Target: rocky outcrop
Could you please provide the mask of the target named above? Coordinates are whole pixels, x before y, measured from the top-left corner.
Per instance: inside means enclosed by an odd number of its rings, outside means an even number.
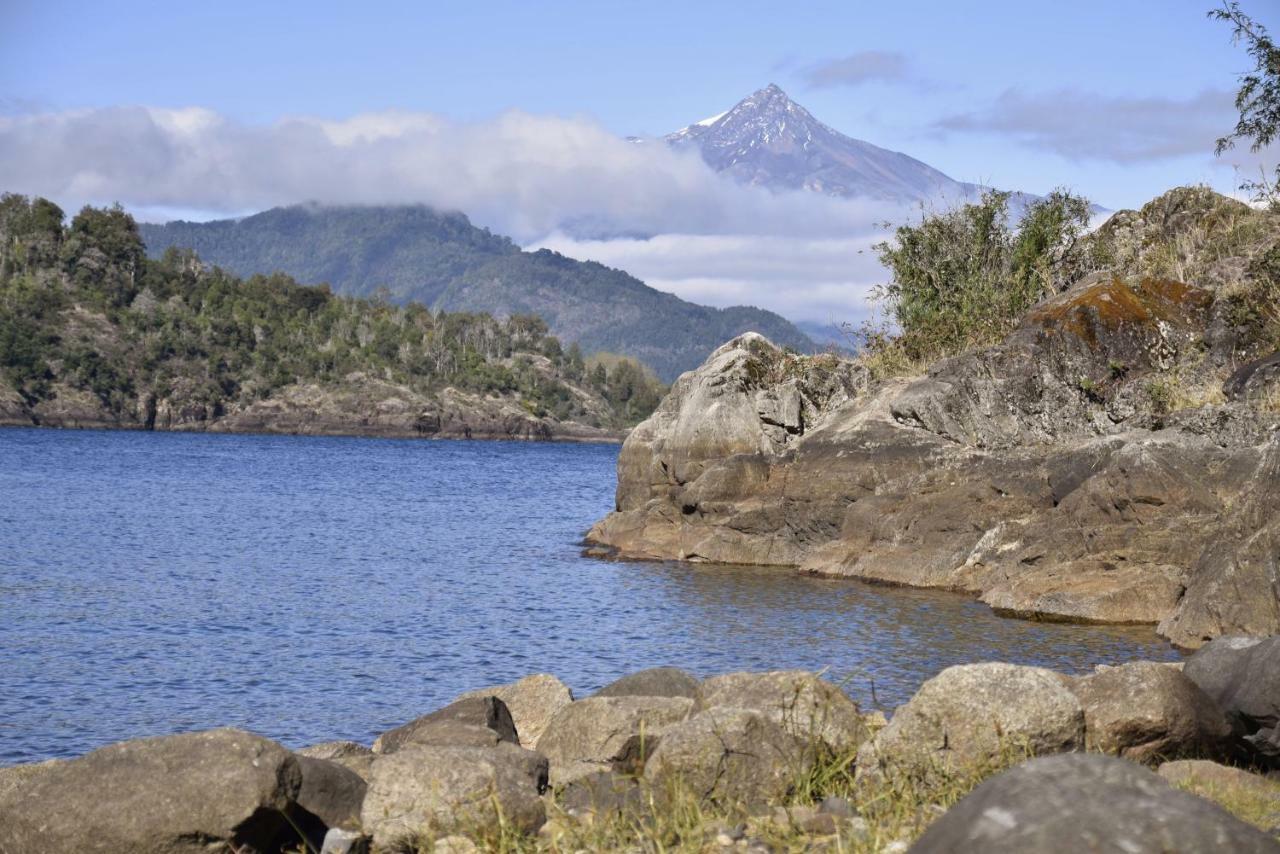
[[[634,430],[619,453],[616,510],[591,530],[588,540],[621,556],[791,566],[805,572],[969,592],[1004,614],[1073,621],[1154,624],[1178,645],[1192,648],[1219,634],[1280,632],[1280,417],[1243,401],[1182,406],[1181,398],[1194,392],[1218,401],[1228,361],[1215,368],[1211,357],[1227,327],[1215,292],[1166,279],[1093,277],[1042,304],[1000,345],[939,362],[923,377],[873,382],[857,361],[788,355],[757,335],[744,335],[719,348],[698,371],[681,376],[653,416]]]
[[[393,438],[445,438],[611,442],[621,440],[622,433],[575,422],[535,416],[516,399],[485,396],[448,388],[431,395],[362,374],[353,374],[332,385],[301,383],[285,386],[270,397],[244,405],[206,405],[194,389],[186,389],[180,378],[167,396],[142,395],[130,408],[115,412],[89,390],[56,385],[50,398],[30,407],[16,394],[0,388],[0,426],[22,426],[338,436],[347,435]]]
[[[1173,788],[1153,772],[1123,760],[1093,755],[1066,755],[1036,759],[987,780],[934,823],[910,850],[919,854],[979,854],[1016,854],[1033,851],[1122,851],[1134,854],[1196,854],[1207,851],[1280,852],[1279,842],[1210,802]]]

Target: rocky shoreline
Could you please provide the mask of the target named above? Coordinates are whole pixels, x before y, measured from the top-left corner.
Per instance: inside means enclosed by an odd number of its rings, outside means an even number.
[[[558,851],[594,850],[783,851],[929,851],[1124,850],[1129,852],[1280,851],[1280,639],[1219,638],[1181,664],[1133,662],[1073,678],[1040,668],[994,663],[954,666],[928,681],[890,717],[861,710],[836,686],[809,672],[733,673],[700,680],[673,667],[639,671],[579,700],[554,676],[541,674],[463,695],[446,707],[382,734],[371,746],[336,741],[294,751],[247,731],[224,729],[126,741],[71,759],[0,768],[0,850],[6,854],[77,851],[161,852]]]
[[[937,362],[913,376],[880,376],[873,360],[796,356],[751,333],[724,344],[702,367],[679,378],[655,413],[630,433],[619,455],[616,509],[587,536],[600,555],[794,567],[801,572],[971,593],[1002,614],[1049,620],[1149,624],[1182,649],[1228,634],[1267,635],[1280,631],[1280,381],[1273,261],[1280,264],[1279,220],[1203,191],[1180,189],[1138,211],[1119,212],[1079,249],[1059,290],[1032,309],[1003,342]],[[1202,225],[1221,214],[1252,223],[1246,237],[1211,236]],[[1188,283],[1161,275],[1172,252]]]
[[[113,429],[146,431],[432,439],[456,439],[620,443],[627,432],[532,415],[512,398],[486,397],[449,388],[429,397],[406,387],[364,376],[352,376],[338,386],[296,384],[283,389],[273,397],[242,407],[235,405],[212,407],[198,403],[144,398],[123,414],[110,410],[93,394],[73,388],[60,388],[55,398],[31,408],[17,393],[0,385],[0,427],[34,427],[68,429]]]

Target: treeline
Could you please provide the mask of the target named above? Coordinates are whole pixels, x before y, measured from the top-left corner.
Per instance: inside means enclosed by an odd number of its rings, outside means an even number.
[[[433,312],[417,303],[396,307],[383,298],[357,299],[336,296],[325,286],[302,286],[284,274],[239,277],[205,265],[191,251],[171,249],[158,259],[148,259],[136,222],[122,208],[84,208],[65,226],[63,211],[47,199],[0,195],[0,372],[30,406],[55,394],[58,384],[92,391],[111,410],[122,411],[144,393],[163,398],[177,394],[216,410],[233,401],[245,405],[296,382],[337,383],[358,372],[428,392],[450,386],[479,394],[517,397],[531,414],[617,428],[640,421],[655,407],[664,389],[633,360],[614,361],[606,371],[592,370],[576,345],[564,348],[538,316],[517,315],[501,321],[488,314]]]

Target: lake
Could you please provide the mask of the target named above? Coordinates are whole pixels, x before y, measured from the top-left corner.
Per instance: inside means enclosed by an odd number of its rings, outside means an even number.
[[[656,665],[678,665],[702,676],[742,669],[823,668],[861,704],[891,709],[946,665],[1001,659],[1081,673],[1099,663],[1179,657],[1151,628],[1079,626],[1006,620],[966,597],[796,576],[785,570],[595,560],[580,556],[582,535],[613,506],[616,446],[0,429],[0,764],[74,755],[125,738],[228,725],[250,729],[294,747],[339,738],[361,741],[441,706],[463,691],[543,671],[557,674],[581,697],[624,673]]]

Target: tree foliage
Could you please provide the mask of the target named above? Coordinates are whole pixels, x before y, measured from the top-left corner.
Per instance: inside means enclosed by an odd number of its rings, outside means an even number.
[[[64,229],[61,211],[47,201],[8,194],[0,197],[0,245],[6,250],[0,265],[0,373],[32,405],[57,393],[57,385],[90,390],[110,408],[121,412],[146,394],[220,408],[270,397],[294,383],[339,384],[355,373],[375,377],[430,394],[449,386],[479,394],[514,397],[532,414],[613,427],[637,422],[651,411],[662,388],[631,360],[614,365],[594,395],[585,379],[586,366],[579,348],[564,349],[539,316],[516,314],[502,321],[488,314],[434,312],[419,304],[396,306],[384,300],[335,297],[327,286],[303,286],[281,273],[241,278],[203,264],[191,250],[169,249],[159,260],[148,260],[135,222],[121,209],[84,208]]]
[[[1219,155],[1234,146],[1237,140],[1250,140],[1250,150],[1256,153],[1270,145],[1280,130],[1280,47],[1271,39],[1266,28],[1246,15],[1235,0],[1230,0],[1207,14],[1212,18],[1231,24],[1233,42],[1244,45],[1254,64],[1254,68],[1240,76],[1235,102],[1239,117],[1233,132],[1217,140],[1216,151]],[[1269,202],[1274,206],[1280,203],[1280,164],[1276,164],[1274,180],[1268,180],[1264,172],[1259,181],[1246,181],[1241,188],[1252,192],[1256,200]]]
[[[926,361],[996,341],[1008,333],[1023,313],[1051,290],[1053,272],[1089,222],[1089,202],[1061,189],[1028,205],[1015,230],[1009,226],[1009,193],[988,190],[980,200],[941,213],[923,216],[918,223],[897,227],[893,239],[876,245],[880,259],[893,277],[878,293],[899,331],[896,337],[872,333],[872,346],[899,348],[908,361]]]

